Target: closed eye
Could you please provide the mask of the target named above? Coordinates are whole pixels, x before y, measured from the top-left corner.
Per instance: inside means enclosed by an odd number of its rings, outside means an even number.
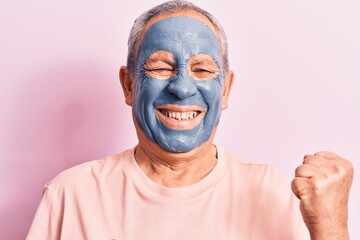
[[[219,74],[219,68],[214,60],[210,55],[204,54],[198,54],[190,58],[187,65],[189,74],[191,76],[196,80],[204,80],[216,78]]]
[[[147,75],[154,78],[163,79],[168,79],[175,75],[175,70],[172,68],[144,68],[145,71]]]
[[[161,80],[165,80],[169,79],[175,75],[176,73],[176,68],[174,64],[174,55],[170,52],[164,50],[160,50],[151,54],[143,67],[145,74],[149,77]]]
[[[208,69],[196,68],[198,69],[194,69],[191,71],[196,72],[211,73],[214,73],[214,71]]]
[[[171,71],[174,69],[166,68],[144,68],[146,72],[147,71]]]
[[[216,72],[211,69],[203,68],[195,68],[193,69],[192,70],[192,74],[195,78],[203,80],[211,78],[213,78],[217,75]]]

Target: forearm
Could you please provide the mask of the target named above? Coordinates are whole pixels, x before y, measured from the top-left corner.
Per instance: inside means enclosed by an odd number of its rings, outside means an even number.
[[[324,227],[317,227],[319,226],[313,227],[308,227],[309,232],[310,234],[311,240],[349,240],[350,238],[348,231],[347,224],[334,224]]]

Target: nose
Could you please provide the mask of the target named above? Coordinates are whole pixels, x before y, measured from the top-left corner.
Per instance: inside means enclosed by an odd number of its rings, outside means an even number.
[[[168,87],[168,91],[176,96],[180,99],[184,99],[192,96],[196,94],[197,90],[197,87],[194,79],[190,77],[187,73],[185,73],[176,76],[172,79]]]

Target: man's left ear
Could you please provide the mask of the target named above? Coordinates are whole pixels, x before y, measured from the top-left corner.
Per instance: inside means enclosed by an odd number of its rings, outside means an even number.
[[[231,90],[233,82],[234,77],[234,73],[233,71],[229,71],[224,81],[223,92],[222,106],[221,109],[224,110],[228,108],[228,100]]]

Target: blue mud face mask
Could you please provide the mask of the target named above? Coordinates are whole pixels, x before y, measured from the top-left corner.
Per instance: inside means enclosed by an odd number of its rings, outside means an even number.
[[[162,148],[170,152],[184,153],[198,147],[209,139],[220,118],[224,77],[221,53],[218,40],[213,31],[202,21],[188,17],[172,17],[163,19],[153,24],[146,32],[139,49],[135,78],[133,114],[138,125],[152,142],[159,144]],[[150,57],[158,51],[166,52],[172,56],[172,61],[168,64],[172,66],[174,74],[167,79],[161,79],[148,73],[147,65]],[[206,55],[212,59],[218,70],[217,75],[206,79],[195,79],[190,73],[189,60],[196,55]],[[186,122],[191,127],[181,127]],[[174,123],[176,127],[170,126],[169,122]]]

